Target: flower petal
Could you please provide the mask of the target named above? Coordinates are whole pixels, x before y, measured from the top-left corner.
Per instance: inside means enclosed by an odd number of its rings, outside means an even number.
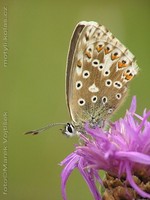
[[[61,165],[65,163],[67,163],[61,174],[61,181],[62,179],[61,187],[62,195],[64,200],[67,200],[66,193],[66,183],[68,179],[68,178],[73,170],[77,167],[77,162],[79,161],[80,157],[77,155],[73,153],[69,155],[65,160],[66,161],[62,161],[61,164]]]
[[[92,170],[93,169],[85,169],[84,160],[82,159],[81,158],[78,166],[78,168],[81,174],[85,180],[87,184],[89,187],[89,188],[95,199],[96,200],[101,200],[101,197],[97,189],[94,178],[94,174]]]
[[[129,107],[129,112],[134,113],[135,113],[136,109],[136,96],[133,96],[130,108]]]
[[[136,152],[130,152],[132,151],[128,152],[124,152],[120,151],[116,153],[116,156],[121,159],[127,159],[133,162],[139,163],[142,164],[150,165],[150,156],[146,155],[142,153]]]

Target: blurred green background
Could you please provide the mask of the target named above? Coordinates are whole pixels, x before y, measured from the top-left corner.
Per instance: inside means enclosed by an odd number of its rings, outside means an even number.
[[[137,95],[138,107],[137,112],[141,114],[144,108],[150,108],[150,68],[149,64],[150,54],[150,0],[130,0],[122,1],[118,0],[114,1],[109,0],[105,1],[99,0],[54,1],[42,0],[11,0],[9,1],[1,1],[0,10],[0,21],[1,25],[0,40],[0,65],[1,69],[0,76],[1,105],[0,110],[1,115],[0,120],[1,136],[0,143],[1,151],[0,159],[1,163],[0,168],[0,199],[7,200],[29,200],[33,199],[40,200],[62,200],[60,188],[60,176],[62,168],[59,164],[74,148],[74,144],[78,143],[78,138],[74,137],[69,139],[62,135],[58,127],[51,129],[40,135],[36,136],[24,136],[23,133],[31,129],[38,128],[51,122],[66,122],[70,120],[67,110],[65,99],[65,67],[69,41],[73,30],[76,24],[82,20],[92,20],[104,25],[135,54],[141,70],[139,74],[130,85],[130,93],[125,103],[113,118],[116,119],[124,115],[125,111],[129,106],[133,95]],[[67,187],[68,199],[73,200],[92,200],[92,197],[86,185],[78,171],[74,171],[68,182]],[[8,138],[8,142],[4,143],[4,138],[7,137],[4,133],[4,128],[8,128]],[[7,187],[5,189],[7,194],[3,194],[4,186],[4,180]],[[8,167],[4,176],[4,168],[3,164]],[[4,152],[5,143],[9,150]],[[4,36],[8,36],[6,45]],[[4,162],[8,161],[7,166]],[[9,49],[6,49],[7,45]]]

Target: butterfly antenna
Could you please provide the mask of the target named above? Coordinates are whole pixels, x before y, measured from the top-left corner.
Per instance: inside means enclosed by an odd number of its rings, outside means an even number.
[[[61,125],[65,125],[67,123],[51,123],[53,124],[48,124],[47,126],[40,128],[36,130],[33,130],[26,132],[25,131],[25,135],[29,134],[36,135],[47,130],[48,129],[52,127]]]

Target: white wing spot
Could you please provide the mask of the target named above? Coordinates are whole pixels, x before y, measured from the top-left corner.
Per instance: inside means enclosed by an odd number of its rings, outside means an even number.
[[[78,100],[78,104],[81,106],[85,105],[85,100],[81,98]]]
[[[108,88],[109,87],[112,85],[112,80],[111,79],[107,79],[105,82],[105,84]]]
[[[88,70],[84,70],[83,73],[83,78],[88,78],[90,76],[90,72]]]
[[[121,93],[118,93],[114,96],[116,96],[116,99],[119,99],[117,100],[121,99],[121,95],[122,97]]]
[[[99,91],[99,90],[98,86],[97,88],[94,82],[88,89],[90,92],[95,93]]]
[[[76,88],[77,90],[81,89],[83,85],[81,81],[77,81],[76,84]]]
[[[98,67],[98,70],[101,71],[103,70],[104,66],[105,65],[101,63]]]
[[[104,76],[109,76],[110,74],[110,70],[106,70],[104,73]]]
[[[91,99],[92,102],[95,103],[96,103],[97,99],[97,96],[92,96]]]
[[[122,83],[119,81],[115,81],[113,85],[115,85],[113,86],[119,89],[122,88]]]
[[[105,96],[103,96],[102,99],[102,103],[105,104],[108,102],[108,98]]]
[[[100,63],[98,59],[94,59],[92,62],[92,66],[94,67],[98,67]]]
[[[113,110],[111,107],[108,111],[108,114],[110,114],[114,111]]]
[[[78,67],[77,65],[76,70],[76,72],[79,77],[82,73],[82,67]]]

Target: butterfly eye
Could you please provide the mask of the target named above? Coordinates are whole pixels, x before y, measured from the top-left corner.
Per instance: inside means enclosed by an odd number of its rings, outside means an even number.
[[[73,136],[75,134],[75,130],[73,125],[69,123],[68,122],[65,128],[65,134],[68,136]]]
[[[125,56],[121,58],[118,63],[118,68],[120,69],[128,66],[129,62],[129,61]]]
[[[104,48],[104,42],[100,42],[96,45],[96,49],[98,53]]]
[[[121,55],[121,51],[119,49],[115,49],[112,51],[111,58],[113,60],[114,60],[120,57]]]
[[[113,47],[111,46],[113,45],[108,44],[108,46],[107,44],[104,50],[106,55],[107,54],[111,52]]]

